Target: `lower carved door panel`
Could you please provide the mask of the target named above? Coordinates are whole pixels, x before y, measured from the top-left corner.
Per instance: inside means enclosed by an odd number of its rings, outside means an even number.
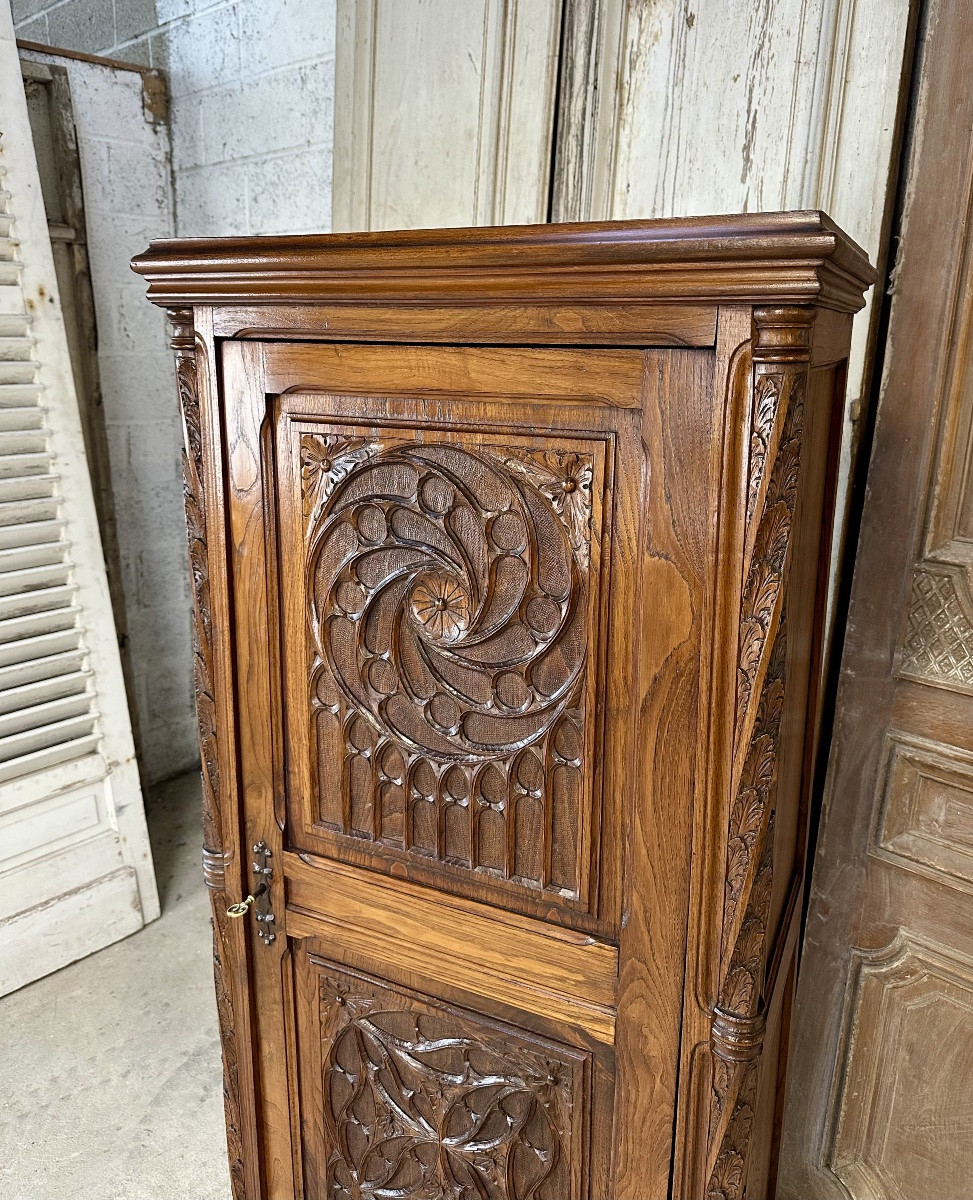
[[[257,923],[252,949],[265,1159],[279,1180],[293,1172],[308,1199],[588,1200],[609,1195],[622,863],[620,813],[633,790],[631,686],[641,445],[638,435],[646,354],[632,351],[566,351],[307,346],[248,343],[224,346],[233,573],[246,834],[284,885],[287,909]]]
[[[558,1200],[582,1195],[591,1107],[591,1051],[535,1034],[328,961],[312,942],[303,942],[296,963],[302,1054],[303,1131],[308,1196],[458,1196]]]

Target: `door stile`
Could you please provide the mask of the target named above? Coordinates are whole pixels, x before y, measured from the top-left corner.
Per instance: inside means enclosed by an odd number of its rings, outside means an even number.
[[[661,361],[649,356],[644,383],[639,446],[643,476],[635,556],[639,566],[636,611],[653,624],[635,631],[634,755],[623,836],[627,847],[619,976],[613,1200],[636,1200],[668,1194],[677,1090],[692,829],[695,749],[699,726],[699,664],[712,572],[712,521],[697,495],[701,482],[710,478],[715,415],[723,411],[710,400],[719,360],[712,353],[674,352]],[[665,403],[670,393],[685,399],[676,410]],[[647,1053],[652,1059],[652,1072],[643,1070]]]
[[[235,699],[246,870],[252,872],[254,848],[263,841],[269,852],[269,910],[277,920],[261,923],[248,917],[238,924],[245,929],[253,971],[254,1059],[261,1134],[261,1200],[290,1200],[298,1195],[301,1177],[296,1106],[294,1024],[290,950],[284,929],[283,822],[278,818],[281,789],[279,750],[274,743],[274,728],[280,728],[276,598],[268,581],[275,580],[272,533],[267,520],[274,484],[268,434],[269,404],[263,390],[263,346],[255,342],[224,342],[221,351],[227,488],[228,550],[235,629]],[[260,879],[245,872],[241,896],[253,891]]]

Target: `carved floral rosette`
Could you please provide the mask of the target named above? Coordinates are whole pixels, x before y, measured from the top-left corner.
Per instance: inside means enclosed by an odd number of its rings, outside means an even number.
[[[579,896],[585,693],[593,470],[591,454],[566,448],[535,448],[369,438],[344,432],[303,434],[300,445],[304,519],[307,525],[311,732],[319,764],[342,763],[341,790],[319,780],[321,820],[336,832],[570,897]]]

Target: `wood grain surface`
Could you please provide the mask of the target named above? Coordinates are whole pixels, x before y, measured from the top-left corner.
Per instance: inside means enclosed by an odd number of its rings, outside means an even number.
[[[228,1112],[239,1198],[269,1200],[321,1197],[603,1200],[764,1196],[772,1185],[787,1044],[823,641],[823,570],[850,318],[871,275],[859,250],[819,213],[688,221],[155,244],[137,263],[155,301],[180,308],[180,378],[205,377],[201,471],[190,471],[192,503],[205,511],[205,555],[190,511],[198,602],[210,597],[197,691],[210,794],[207,870],[221,904],[268,882],[259,920],[218,923],[220,1009],[227,1063],[237,1063]]]

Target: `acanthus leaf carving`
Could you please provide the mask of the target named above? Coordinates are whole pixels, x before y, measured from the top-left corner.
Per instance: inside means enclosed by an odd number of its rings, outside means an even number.
[[[728,1122],[725,1136],[707,1187],[706,1200],[745,1200],[750,1143],[753,1126],[758,1074],[758,1066],[755,1061],[738,1068],[742,1080],[736,1094],[733,1110]]]
[[[193,617],[194,673],[198,732],[202,766],[204,848],[213,853],[222,853],[223,840],[220,825],[220,791],[215,692],[213,683],[211,606],[203,474],[203,451],[199,397],[197,350],[192,321],[192,310],[169,310],[173,331],[172,345],[176,354],[177,387],[183,426],[183,452],[184,494],[190,567],[194,600]]]
[[[788,407],[777,453],[772,466],[763,508],[759,515],[753,553],[744,587],[741,616],[736,712],[736,746],[740,747],[753,700],[753,689],[773,635],[772,626],[783,588],[798,489],[804,418],[804,382],[802,376],[793,381],[789,389]]]
[[[338,484],[360,463],[364,462],[380,448],[378,440],[349,435],[304,434],[301,439],[301,469],[304,516],[309,530],[314,526],[322,508]]]
[[[772,810],[777,774],[786,669],[786,620],[782,619],[777,631],[761,694],[753,730],[730,819],[723,924],[723,956],[727,956],[738,904],[750,874],[754,850]]]
[[[494,456],[509,469],[522,474],[542,493],[547,496],[566,528],[572,548],[582,568],[587,570],[589,554],[593,472],[590,458],[572,451],[560,450],[527,450],[513,448],[493,452]]]
[[[769,916],[772,898],[778,762],[786,683],[786,599],[792,535],[799,487],[812,310],[794,308],[755,311],[755,336],[741,606],[734,710],[732,791],[727,838],[720,962],[710,1040],[713,1068],[707,1154],[708,1200],[742,1200],[746,1187],[755,1092],[764,1033],[764,994]]]
[[[785,376],[781,372],[760,373],[756,378],[752,420],[747,507],[747,522],[752,522],[765,470]]]

